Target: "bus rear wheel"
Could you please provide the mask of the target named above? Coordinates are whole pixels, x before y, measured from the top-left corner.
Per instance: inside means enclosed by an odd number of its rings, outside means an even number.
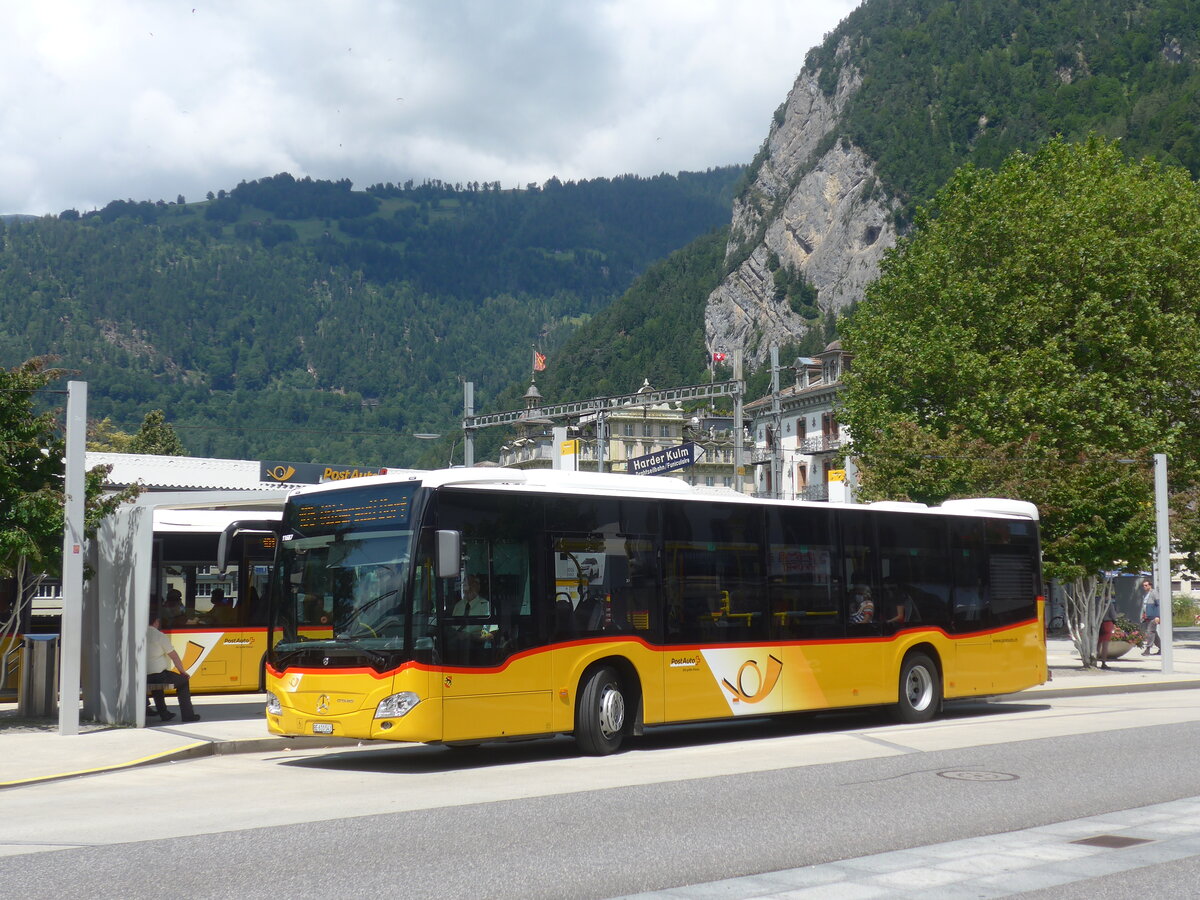
[[[941,701],[941,687],[939,673],[933,661],[924,653],[913,653],[906,657],[901,668],[899,683],[899,701],[893,709],[894,718],[903,723],[917,723],[930,720],[938,711]]]
[[[575,738],[582,751],[590,755],[607,755],[615,752],[620,748],[624,734],[626,717],[626,700],[621,680],[613,668],[605,666],[591,673],[580,692],[576,719]]]

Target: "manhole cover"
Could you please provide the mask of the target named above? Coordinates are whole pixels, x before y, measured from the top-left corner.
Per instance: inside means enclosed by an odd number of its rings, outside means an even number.
[[[1153,842],[1149,839],[1144,839],[1115,835],[1105,834],[1074,841],[1070,843],[1113,849],[1118,849]]]
[[[938,772],[939,777],[957,780],[980,782],[993,782],[1017,780],[1018,776],[1012,774],[983,771],[959,770]]]

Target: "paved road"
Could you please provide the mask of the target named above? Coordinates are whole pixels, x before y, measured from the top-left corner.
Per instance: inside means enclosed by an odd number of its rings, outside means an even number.
[[[1200,690],[954,706],[946,719],[904,728],[869,714],[659,730],[616,758],[578,758],[570,740],[494,746],[466,753],[423,747],[220,757],[14,789],[4,793],[0,834],[0,881],[6,894],[28,897],[345,896],[385,893],[416,897],[609,897],[690,886],[677,896],[700,896],[705,883],[1009,832],[1200,795],[1200,767],[1173,761],[1190,759],[1200,736]],[[749,882],[709,886],[715,896],[751,896]]]

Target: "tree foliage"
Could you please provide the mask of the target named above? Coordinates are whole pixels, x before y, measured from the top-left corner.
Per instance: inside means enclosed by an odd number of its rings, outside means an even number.
[[[60,571],[63,542],[65,486],[64,443],[53,411],[36,413],[35,396],[66,373],[50,367],[47,358],[36,358],[10,369],[0,369],[0,466],[0,576],[14,576],[19,572],[54,573]],[[107,467],[96,467],[85,476],[85,530],[92,535],[102,519],[133,494],[129,491],[101,499],[103,483]]]
[[[1154,537],[1148,460],[1155,451],[1168,453],[1178,487],[1196,481],[1200,363],[1200,192],[1184,169],[1126,159],[1118,145],[1093,136],[1081,144],[1054,139],[1032,154],[1015,153],[995,173],[965,165],[917,216],[913,233],[892,251],[853,317],[842,324],[845,347],[856,354],[840,417],[851,429],[867,496],[937,501],[950,496],[996,493],[1032,500],[1042,508],[1047,573],[1073,580],[1124,561],[1146,560]]]
[[[647,266],[727,220],[731,186],[740,169],[733,167],[698,173],[548,183],[539,189],[500,191],[497,185],[377,185],[356,193],[347,181],[325,182],[282,175],[243,184],[197,204],[115,201],[97,212],[0,223],[0,366],[52,352],[88,382],[91,412],[109,425],[92,437],[115,449],[152,410],[164,410],[193,455],[399,466],[444,463],[445,455],[410,437],[414,432],[453,432],[462,409],[462,381],[476,382],[477,409],[496,409],[499,395],[527,373],[532,342],[552,354],[582,324],[621,295]]]
[[[1125,0],[871,0],[855,9],[805,60],[829,93],[847,69],[856,69],[862,85],[847,107],[842,124],[830,141],[844,135],[877,160],[884,183],[906,203],[924,202],[965,161],[992,168],[1017,149],[1030,150],[1054,134],[1081,141],[1091,132],[1123,140],[1130,153],[1185,167],[1200,177],[1200,132],[1197,125],[1196,98],[1200,93],[1200,11],[1192,0],[1156,0],[1152,3],[1130,3]]]
[[[184,447],[171,424],[165,420],[165,416],[162,410],[152,410],[146,416],[137,434],[133,436],[127,452],[139,454],[182,456],[188,455]]]

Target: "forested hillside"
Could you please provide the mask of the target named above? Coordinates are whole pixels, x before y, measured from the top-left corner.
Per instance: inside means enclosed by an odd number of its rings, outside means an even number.
[[[463,380],[476,382],[478,409],[493,409],[499,393],[524,379],[535,343],[552,356],[579,324],[614,301],[649,264],[724,222],[739,168],[650,178],[624,177],[502,191],[494,184],[377,185],[355,192],[349,183],[297,180],[286,174],[240,185],[197,203],[115,201],[101,210],[0,225],[0,363],[8,367],[36,355],[53,354],[90,384],[90,414],[133,432],[150,409],[163,409],[190,452],[199,455],[403,465],[442,453],[410,438],[414,432],[451,432],[461,412]]]
[[[1200,145],[1197,140],[1200,87],[1200,3],[1184,0],[865,0],[817,47],[807,53],[805,64],[775,113],[734,203],[726,275],[705,306],[705,332],[710,348],[741,349],[761,367],[771,344],[796,342],[812,333],[811,294],[822,313],[844,313],[862,299],[885,254],[906,233],[915,211],[963,164],[992,170],[1015,151],[1033,153],[1056,135],[1077,143],[1092,134],[1120,141],[1126,155],[1185,166],[1195,177],[1200,171]],[[779,291],[781,277],[806,288],[808,306]]]
[[[806,68],[820,71],[821,88],[832,93],[844,68],[853,66],[862,74],[862,87],[849,103],[840,127],[828,140],[846,137],[876,159],[882,180],[907,203],[927,200],[965,160],[993,169],[1015,149],[1031,150],[1055,134],[1079,141],[1092,131],[1108,138],[1121,138],[1126,152],[1136,158],[1148,156],[1200,173],[1200,7],[1192,0],[867,0],[806,58]]]
[[[538,388],[555,402],[636,390],[646,377],[658,388],[697,381],[707,373],[705,298],[726,287],[732,322],[784,322],[782,358],[819,349],[830,337],[838,285],[870,281],[875,266],[853,255],[880,239],[880,221],[892,238],[962,163],[992,168],[1014,150],[1034,151],[1053,135],[1120,137],[1124,152],[1200,169],[1200,4],[1187,0],[865,0],[808,58],[792,94],[763,130],[770,135],[752,166],[652,178],[623,177],[501,191],[494,182],[378,184],[357,192],[349,184],[276,176],[246,183],[198,202],[114,202],[101,210],[28,221],[0,219],[0,364],[11,366],[36,354],[55,353],[91,384],[92,414],[132,433],[149,410],[162,409],[195,454],[400,465],[445,461],[461,411],[463,380],[475,381],[479,412],[515,408],[528,384],[533,344],[549,357]],[[415,431],[447,434],[440,447],[410,440]],[[732,204],[739,212],[734,248],[724,246]],[[730,349],[743,345],[714,329],[707,339]],[[767,372],[751,377],[751,397],[761,391]],[[493,435],[482,435],[479,456],[486,457]],[[763,346],[761,335],[747,334],[744,346]]]

